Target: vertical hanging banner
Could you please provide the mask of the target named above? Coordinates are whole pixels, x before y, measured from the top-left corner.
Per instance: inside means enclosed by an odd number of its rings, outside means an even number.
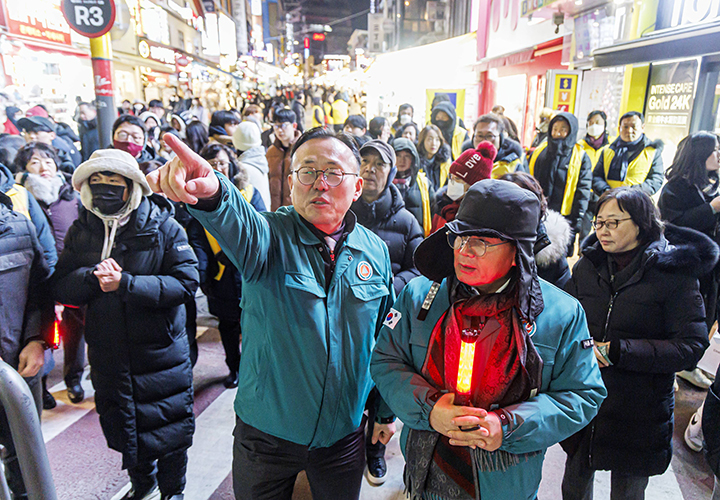
[[[578,74],[565,74],[557,72],[555,74],[552,109],[574,114],[578,87]]]
[[[465,89],[426,89],[426,123],[430,122],[431,111],[431,106],[436,94],[443,93],[447,95],[455,109],[458,117],[464,120],[465,106]]]

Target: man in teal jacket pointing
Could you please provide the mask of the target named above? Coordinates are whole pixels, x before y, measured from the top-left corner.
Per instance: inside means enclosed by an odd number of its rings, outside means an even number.
[[[211,166],[174,137],[167,141],[178,157],[147,177],[152,189],[189,205],[190,211],[214,237],[243,276],[242,315],[243,346],[235,408],[237,416],[233,468],[234,490],[237,499],[290,499],[297,473],[306,470],[314,500],[358,499],[364,465],[362,418],[364,404],[373,385],[368,368],[376,336],[394,299],[392,273],[387,247],[376,235],[357,224],[349,205],[360,197],[363,181],[359,174],[360,156],[352,140],[315,128],[298,139],[293,150],[290,183],[293,205],[271,213],[258,214],[228,179],[212,170]],[[376,426],[377,438],[387,442],[394,431],[394,423]]]

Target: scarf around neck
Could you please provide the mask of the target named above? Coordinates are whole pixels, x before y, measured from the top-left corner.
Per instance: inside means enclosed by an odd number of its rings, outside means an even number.
[[[607,175],[607,180],[624,181],[626,177],[629,163],[635,159],[645,147],[645,135],[643,134],[636,140],[632,142],[626,142],[619,139],[617,142],[617,148],[615,156],[612,158]]]
[[[434,327],[422,371],[423,377],[439,390],[457,393],[457,381],[462,335],[471,329],[479,330],[475,344],[470,400],[472,406],[492,410],[532,398],[540,388],[543,363],[517,313],[517,284],[513,283],[504,293],[472,296],[455,301]],[[478,472],[503,471],[534,454],[517,455],[501,450],[491,452],[478,448],[451,446],[448,438],[434,431],[422,431],[411,429],[406,446],[407,464],[405,472],[405,484],[411,499],[430,498],[447,499],[478,498]]]

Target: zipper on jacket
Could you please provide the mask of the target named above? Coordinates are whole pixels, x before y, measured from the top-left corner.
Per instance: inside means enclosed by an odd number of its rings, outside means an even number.
[[[619,292],[614,292],[611,296],[606,317],[605,326],[604,324],[603,334],[601,342],[606,342],[608,329],[610,318],[613,308],[614,302]],[[613,288],[615,276],[611,275],[610,281],[611,285],[611,288]]]

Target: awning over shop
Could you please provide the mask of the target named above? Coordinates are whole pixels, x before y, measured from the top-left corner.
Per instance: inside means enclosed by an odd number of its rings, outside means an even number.
[[[43,40],[11,34],[6,34],[5,36],[9,39],[21,43],[28,48],[34,50],[39,50],[52,53],[60,53],[74,56],[90,58],[90,54],[88,50],[75,47],[71,45],[67,45],[49,42]]]
[[[680,28],[675,28],[657,31],[651,34],[632,41],[620,43],[604,48],[597,49],[593,52],[594,62],[594,67],[606,67],[691,57],[711,53],[720,52],[720,21]]]
[[[482,72],[492,68],[499,68],[507,66],[512,66],[527,63],[537,57],[562,50],[562,37],[522,50],[497,57],[480,60],[475,66],[476,69]]]

